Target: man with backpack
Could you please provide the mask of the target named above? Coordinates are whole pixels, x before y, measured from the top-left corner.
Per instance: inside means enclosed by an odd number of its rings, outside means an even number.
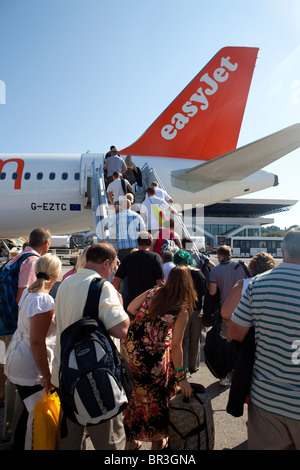
[[[130,184],[127,180],[122,178],[121,175],[118,171],[115,171],[112,176],[112,182],[108,185],[107,190],[109,201],[112,204],[119,201],[122,196],[124,197],[128,192],[133,192],[132,186]]]
[[[157,253],[161,256],[163,255],[164,251],[172,251],[174,255],[178,250],[182,249],[182,245],[181,240],[179,236],[175,231],[175,222],[173,218],[169,218],[171,219],[164,221],[163,228],[160,228],[157,232],[153,234],[153,251]]]
[[[117,256],[114,247],[107,242],[103,241],[90,246],[86,254],[86,264],[84,268],[79,268],[76,273],[64,280],[57,291],[56,300],[56,313],[57,331],[56,344],[51,381],[55,387],[60,388],[63,380],[63,374],[62,365],[65,359],[61,353],[63,346],[64,330],[82,319],[91,285],[96,279],[107,279],[113,274],[117,267]],[[121,338],[126,335],[129,325],[129,318],[122,305],[122,298],[109,281],[104,281],[99,300],[96,306],[98,313],[97,319],[101,321],[109,335],[115,338]],[[122,413],[110,418],[109,415],[106,421],[87,427],[88,433],[96,450],[124,450],[126,441]],[[67,433],[65,437],[60,436],[58,444],[58,450],[80,450],[85,425],[74,422],[67,417],[66,421]],[[87,402],[94,399],[96,385],[91,375],[91,383],[84,390],[85,398]],[[89,352],[86,348],[81,353],[82,358]],[[60,423],[64,422],[64,411]],[[98,401],[102,403],[102,399],[100,395]],[[73,358],[73,364],[77,358]],[[61,424],[61,432],[64,428]]]
[[[211,272],[209,278],[209,291],[210,295],[215,295],[219,288],[220,294],[220,304],[222,305],[229,294],[232,288],[239,279],[250,277],[247,267],[244,262],[238,261],[234,261],[231,257],[232,255],[230,246],[224,245],[220,245],[217,250],[217,254],[219,265],[214,268]]]
[[[50,247],[51,241],[51,235],[49,231],[43,228],[36,228],[30,233],[29,240],[26,246],[22,252],[8,262],[6,266],[11,266],[15,264],[20,258],[23,258],[25,253],[31,253],[33,256],[26,257],[20,266],[19,272],[18,285],[18,289],[16,297],[16,302],[18,303],[24,290],[32,284],[36,280],[35,269],[35,265],[38,257],[45,255],[48,251]]]

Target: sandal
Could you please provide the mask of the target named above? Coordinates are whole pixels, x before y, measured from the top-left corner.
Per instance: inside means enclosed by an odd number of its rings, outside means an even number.
[[[128,441],[126,445],[126,450],[135,451],[140,449],[142,445],[142,441],[138,440],[134,440],[132,441]]]
[[[158,448],[155,447],[157,446],[153,446],[153,442],[152,440],[152,450],[164,450],[168,448],[168,437],[166,438],[164,438],[160,441],[154,441],[155,442],[161,442],[162,444],[162,446]]]
[[[164,441],[163,445],[162,450],[165,449],[167,449],[169,445],[168,438],[164,438],[164,440],[162,441]]]
[[[137,440],[136,442],[135,440],[136,445],[134,449],[132,450],[139,450],[140,449],[142,445],[142,441]]]

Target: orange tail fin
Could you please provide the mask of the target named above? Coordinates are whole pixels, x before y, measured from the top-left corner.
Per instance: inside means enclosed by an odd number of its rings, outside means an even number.
[[[259,48],[237,47],[227,47],[220,50],[193,80],[188,85],[135,143],[119,152],[124,155],[173,157],[205,160],[209,160],[231,151],[236,148],[252,77]]]

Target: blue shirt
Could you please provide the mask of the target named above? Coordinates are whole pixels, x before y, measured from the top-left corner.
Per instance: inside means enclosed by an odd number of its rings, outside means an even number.
[[[137,239],[141,230],[145,229],[145,224],[141,216],[135,212],[130,209],[126,209],[116,214],[110,219],[106,225],[109,228],[116,224],[116,228],[117,246],[118,250],[137,247]]]

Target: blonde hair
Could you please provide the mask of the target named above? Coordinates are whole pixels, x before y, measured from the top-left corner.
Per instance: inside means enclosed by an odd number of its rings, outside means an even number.
[[[56,255],[48,253],[38,259],[35,266],[35,270],[37,278],[37,280],[32,283],[28,289],[29,293],[36,293],[41,292],[45,289],[45,285],[50,281],[55,278],[59,276],[61,269],[61,261]]]
[[[127,193],[126,195],[126,199],[129,200],[133,205],[134,199],[134,195],[131,193]]]
[[[133,165],[132,158],[131,160],[131,155],[127,155],[125,159],[125,163],[128,165]]]
[[[79,255],[77,259],[77,260],[75,268],[76,270],[80,268],[84,268],[86,264],[86,255],[87,251],[90,247],[91,246],[86,246],[83,250]]]

